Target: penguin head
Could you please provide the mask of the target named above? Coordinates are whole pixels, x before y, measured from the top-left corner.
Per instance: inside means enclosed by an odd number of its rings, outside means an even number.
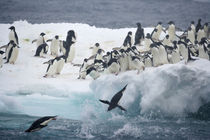
[[[43,63],[44,64],[48,64],[52,65],[53,63],[53,59],[52,59],[48,61]]]
[[[151,37],[151,36],[148,32],[146,35],[147,40],[148,39],[152,38]]]
[[[132,35],[132,32],[130,31],[129,30],[128,35]]]
[[[136,23],[137,27],[141,28],[139,27],[141,27],[141,23],[137,22],[139,23]]]
[[[8,29],[13,30],[15,30],[15,28],[16,27],[12,26]]]
[[[193,29],[190,27],[188,27],[188,30],[191,31]]]
[[[201,19],[198,19],[198,23],[201,23]]]
[[[96,43],[95,46],[98,47],[101,45],[98,43]]]
[[[137,50],[136,46],[134,46],[130,47],[134,50]]]
[[[167,33],[166,38],[167,39],[169,39],[169,35]]]
[[[158,22],[158,25],[162,25],[162,22]]]
[[[14,40],[10,40],[9,44],[15,44]]]
[[[59,39],[59,36],[57,35],[56,34],[55,39]]]
[[[190,21],[192,22],[190,23],[194,25],[194,21]]]
[[[155,32],[159,31],[155,28],[154,31]]]
[[[169,21],[168,24],[171,25],[175,23],[173,21]]]
[[[208,27],[208,23],[206,23],[203,25]]]
[[[1,55],[5,53],[5,52],[0,50],[0,53]]]
[[[87,62],[89,60],[85,58],[84,61],[85,62]]]
[[[40,35],[41,36],[45,36],[46,34],[42,32]]]
[[[103,50],[102,49],[98,49],[97,54],[102,54]]]
[[[67,36],[71,36],[75,38],[76,38],[75,35],[75,34],[74,30],[69,30],[67,34],[69,35]]]

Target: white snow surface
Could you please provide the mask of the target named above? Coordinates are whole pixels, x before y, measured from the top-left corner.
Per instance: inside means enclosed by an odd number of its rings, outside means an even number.
[[[107,106],[98,102],[98,99],[105,99],[110,100],[112,96],[126,84],[129,84],[120,102],[121,105],[128,109],[134,109],[133,104],[137,103],[139,106],[139,114],[157,109],[170,114],[183,114],[186,110],[190,112],[195,112],[202,104],[203,100],[210,102],[210,62],[207,60],[200,59],[185,65],[183,61],[177,64],[169,64],[154,68],[148,68],[137,76],[136,71],[132,71],[121,73],[117,76],[113,75],[103,75],[98,79],[94,81],[89,77],[85,80],[77,80],[79,67],[74,67],[69,63],[65,64],[63,71],[54,78],[43,78],[48,67],[42,63],[47,61],[53,57],[48,54],[43,58],[34,57],[36,46],[30,42],[37,38],[41,32],[46,32],[46,39],[50,39],[59,34],[61,40],[65,40],[68,30],[74,30],[77,34],[77,41],[75,45],[76,51],[76,57],[73,63],[81,64],[83,60],[91,55],[91,51],[89,48],[98,42],[105,51],[108,51],[115,47],[120,47],[128,32],[131,31],[135,34],[136,28],[130,28],[116,29],[98,28],[84,24],[59,23],[43,24],[31,24],[26,21],[18,21],[11,24],[0,24],[0,29],[1,33],[0,40],[0,46],[7,44],[8,40],[9,27],[12,25],[16,27],[16,31],[19,37],[20,46],[18,59],[14,65],[10,64],[4,64],[0,71],[0,112],[14,112],[37,116],[50,115],[57,115],[68,118],[77,119],[86,116],[93,116],[100,112],[106,113]],[[145,28],[145,33],[151,32],[153,28]]]

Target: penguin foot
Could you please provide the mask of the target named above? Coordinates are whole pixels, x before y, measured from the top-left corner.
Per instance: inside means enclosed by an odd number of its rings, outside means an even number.
[[[47,74],[42,77],[47,78]]]

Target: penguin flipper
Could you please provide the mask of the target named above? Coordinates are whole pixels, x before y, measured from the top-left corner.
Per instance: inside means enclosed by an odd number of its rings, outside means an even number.
[[[36,39],[32,41],[32,44],[38,40]]]
[[[5,48],[9,47],[7,46],[9,45],[3,45],[5,46],[1,46],[0,49]]]
[[[121,110],[126,111],[128,111],[126,109],[119,105],[116,106],[119,107]]]
[[[49,39],[45,42],[51,42],[52,40],[53,39]]]
[[[99,98],[99,101],[105,104],[111,105],[110,104],[110,102],[106,100],[100,100]]]

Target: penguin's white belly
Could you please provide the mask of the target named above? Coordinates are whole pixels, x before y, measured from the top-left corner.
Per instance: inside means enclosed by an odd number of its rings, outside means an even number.
[[[169,26],[168,32],[169,36],[169,39],[173,42],[175,39],[175,26]]]
[[[14,47],[16,48],[13,48],[13,50],[11,56],[9,60],[9,63],[13,63],[14,64],[16,62],[19,52],[18,48]]]
[[[5,52],[6,59],[8,59],[9,53],[12,47],[10,44],[6,50],[6,54]]]
[[[40,124],[41,125],[45,126],[46,125],[53,119],[51,118],[45,121]]]
[[[65,62],[65,60],[63,59],[61,60],[59,60],[57,64],[57,69],[56,74],[60,74],[60,73],[62,70],[64,66]]]
[[[159,58],[160,56],[159,60],[160,58],[160,63],[163,64],[168,64],[167,55],[165,48],[162,46],[160,46],[159,49]]]
[[[51,43],[50,50],[52,55],[58,56],[56,55],[58,55],[59,41],[60,40],[53,40]]]
[[[159,53],[157,48],[152,48],[151,51],[152,51],[153,59],[153,66],[155,66],[155,67],[159,65],[160,64],[159,57]]]
[[[193,31],[188,31],[188,37],[187,37],[191,42],[193,45],[195,42],[195,36]]]
[[[207,52],[205,54],[204,48],[201,46],[198,47],[199,53],[199,58],[201,58],[209,60],[209,56]]]
[[[153,42],[149,39],[145,38],[145,42],[144,40],[145,45],[144,43],[146,51],[149,51],[150,50],[150,46],[152,43]]]
[[[53,62],[52,66],[51,64],[46,74],[49,76],[51,76],[55,75],[57,67],[57,62],[55,62],[57,61]]]
[[[17,43],[14,32],[12,31],[10,31],[9,34],[9,41],[13,40],[15,43],[16,45]]]
[[[205,35],[204,31],[198,31],[197,36],[197,41],[200,42],[202,38],[206,37],[205,36]]]
[[[122,59],[121,57],[119,61],[120,65],[121,71],[124,72],[127,70],[127,64],[128,66],[127,62],[127,59],[124,57],[122,57]]]
[[[152,67],[152,62],[150,58],[147,58],[143,61],[145,61],[145,67]]]
[[[180,47],[180,53],[186,62],[188,59],[188,51],[186,47],[182,45]]]
[[[69,54],[67,60],[67,62],[72,62],[74,60],[75,56],[75,48],[73,44],[72,45],[70,49]]]
[[[178,52],[179,51],[175,51],[174,53],[173,51],[171,55],[172,59],[171,57],[172,63],[173,64],[178,63],[180,60],[180,56]]]
[[[99,47],[94,47],[92,51],[92,55],[98,54],[97,53],[99,49]]]
[[[39,37],[36,42],[37,47],[38,47],[44,43],[43,40],[43,38],[41,37]]]
[[[3,57],[0,53],[0,68],[2,68],[3,64]]]

